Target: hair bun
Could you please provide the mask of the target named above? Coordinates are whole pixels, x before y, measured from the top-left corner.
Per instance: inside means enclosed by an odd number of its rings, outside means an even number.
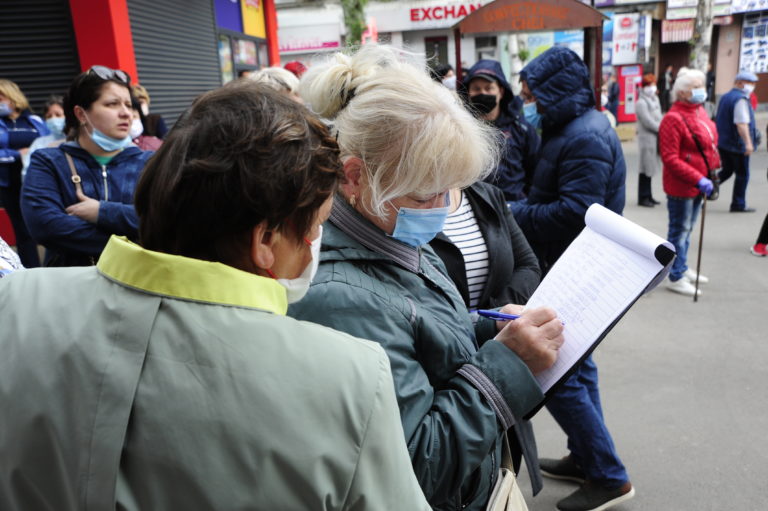
[[[332,60],[325,64],[310,68],[302,78],[299,88],[300,94],[309,104],[314,112],[322,117],[333,118],[343,109],[354,94],[354,88],[353,84],[355,76],[353,65],[353,58],[345,54],[337,53]]]

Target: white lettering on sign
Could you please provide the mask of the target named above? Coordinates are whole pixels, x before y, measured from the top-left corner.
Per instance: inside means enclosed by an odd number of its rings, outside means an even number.
[[[442,5],[431,7],[410,8],[410,21],[415,22],[433,20],[456,19],[462,18],[482,7],[481,3],[466,5]]]

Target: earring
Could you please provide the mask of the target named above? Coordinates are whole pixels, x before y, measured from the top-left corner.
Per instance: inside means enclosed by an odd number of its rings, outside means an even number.
[[[356,199],[355,195],[352,195],[349,199],[349,203],[353,208],[356,204]]]

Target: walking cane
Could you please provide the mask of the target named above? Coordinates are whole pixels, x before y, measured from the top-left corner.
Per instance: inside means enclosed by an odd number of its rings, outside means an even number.
[[[698,249],[697,261],[697,265],[695,285],[695,290],[693,298],[694,303],[697,302],[698,297],[699,281],[703,243],[704,227],[706,211],[707,195],[703,194],[702,212],[701,217],[700,237]]]

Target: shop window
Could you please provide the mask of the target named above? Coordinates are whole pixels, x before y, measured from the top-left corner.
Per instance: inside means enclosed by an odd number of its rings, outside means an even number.
[[[496,36],[477,36],[475,40],[476,60],[489,59],[498,60],[497,40]]]

